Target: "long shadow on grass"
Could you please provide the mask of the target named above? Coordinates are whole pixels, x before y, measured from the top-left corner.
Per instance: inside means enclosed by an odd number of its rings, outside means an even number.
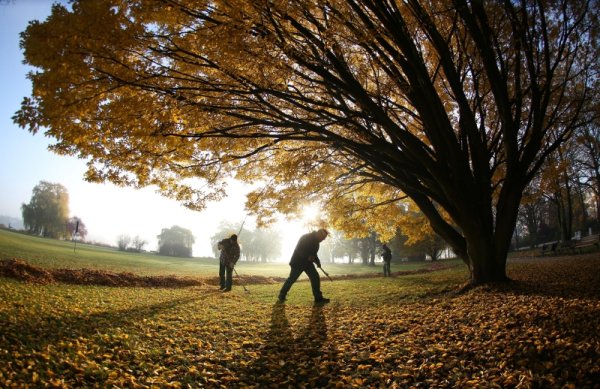
[[[323,307],[315,306],[311,309],[310,314],[305,325],[298,331],[293,331],[287,318],[285,304],[276,303],[272,308],[270,327],[268,332],[263,340],[263,345],[259,351],[259,357],[245,369],[239,372],[239,378],[241,382],[258,384],[259,386],[276,384],[281,385],[321,387],[327,385],[329,378],[320,373],[321,366],[319,362],[322,358],[329,361],[328,350],[323,350],[327,339],[327,327]]]
[[[109,329],[120,328],[125,329],[133,324],[154,316],[160,313],[197,300],[202,300],[204,296],[175,299],[133,309],[105,312],[88,315],[82,314],[76,314],[57,316],[46,316],[34,317],[30,315],[24,316],[26,320],[16,320],[3,314],[0,315],[0,327],[2,331],[1,344],[6,341],[6,346],[26,347],[41,350],[50,344],[57,344],[91,336],[100,333],[106,333]]]

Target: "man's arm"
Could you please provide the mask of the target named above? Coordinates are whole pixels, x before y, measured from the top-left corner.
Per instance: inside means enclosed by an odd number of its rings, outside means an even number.
[[[314,261],[314,262],[318,268],[321,268],[321,264],[320,260],[316,255]]]
[[[232,269],[240,258],[240,248],[238,244],[233,242],[230,248],[229,265]]]

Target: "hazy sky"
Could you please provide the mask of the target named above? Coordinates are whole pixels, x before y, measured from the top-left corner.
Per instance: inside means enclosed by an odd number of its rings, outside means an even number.
[[[52,0],[16,0],[6,2],[0,1],[0,49],[3,57],[0,62],[0,215],[21,218],[21,205],[30,201],[33,188],[42,180],[62,184],[67,188],[70,198],[70,216],[77,216],[82,219],[89,232],[87,239],[115,245],[119,234],[138,235],[149,242],[145,249],[155,250],[157,246],[156,237],[164,228],[176,225],[192,230],[196,240],[193,256],[212,256],[209,240],[221,220],[241,225],[246,215],[244,209],[244,197],[240,187],[234,184],[224,201],[213,204],[205,211],[200,213],[188,210],[174,201],[161,197],[151,187],[140,190],[88,183],[83,180],[85,161],[72,157],[57,156],[46,149],[53,142],[39,133],[35,136],[13,124],[11,118],[18,109],[23,98],[30,95],[31,86],[26,74],[28,70],[22,63],[23,58],[19,45],[19,33],[23,31],[31,19],[45,20],[51,9]],[[303,231],[300,222],[275,226],[285,232],[283,260],[287,260],[295,242]],[[244,226],[253,228],[253,219],[249,218]],[[240,239],[243,245],[243,235]]]

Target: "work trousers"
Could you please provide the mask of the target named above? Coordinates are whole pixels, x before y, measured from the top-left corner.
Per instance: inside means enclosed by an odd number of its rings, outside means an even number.
[[[320,301],[323,297],[322,293],[320,289],[320,278],[316,268],[314,264],[310,263],[303,266],[296,266],[290,265],[291,267],[290,273],[287,279],[284,283],[280,291],[279,296],[280,300],[284,300],[291,287],[296,281],[303,272],[305,272],[309,279],[311,284],[312,291],[315,301]]]
[[[233,269],[225,265],[224,263],[220,262],[219,270],[220,286],[221,289],[231,289],[232,285],[232,277]]]
[[[391,266],[390,262],[384,260],[383,269],[384,276],[391,276]]]

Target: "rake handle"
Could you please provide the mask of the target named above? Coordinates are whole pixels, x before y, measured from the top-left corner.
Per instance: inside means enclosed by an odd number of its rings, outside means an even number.
[[[330,281],[333,282],[332,278],[329,275],[325,270],[320,267],[319,268]]]

